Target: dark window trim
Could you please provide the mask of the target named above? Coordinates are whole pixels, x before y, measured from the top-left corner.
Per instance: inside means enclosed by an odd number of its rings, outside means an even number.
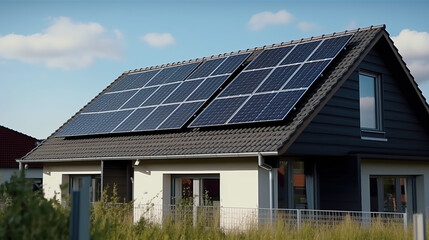
[[[367,128],[361,127],[361,139],[363,140],[376,141],[387,142],[386,134],[384,130],[384,118],[383,98],[382,75],[378,73],[367,70],[361,69],[359,72],[359,82],[361,74],[362,75],[375,78],[375,95],[376,121],[376,128]],[[360,92],[360,87],[359,90]]]

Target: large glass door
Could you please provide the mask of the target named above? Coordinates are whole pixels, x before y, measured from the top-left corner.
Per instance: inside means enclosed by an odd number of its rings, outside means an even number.
[[[278,177],[278,207],[281,208],[304,209],[315,209],[315,195],[314,193],[315,189],[314,166],[311,162],[297,161],[280,161],[278,171],[277,173]]]
[[[180,204],[188,205],[205,206],[220,206],[220,186],[219,177],[218,173],[213,175],[172,175],[172,198],[171,202],[173,205]]]
[[[415,212],[415,177],[409,176],[370,176],[370,203],[371,211],[380,212],[394,212],[407,213],[411,214]]]

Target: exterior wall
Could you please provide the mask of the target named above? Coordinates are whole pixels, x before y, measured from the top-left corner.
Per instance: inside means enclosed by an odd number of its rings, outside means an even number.
[[[318,192],[318,198],[319,204],[318,209],[325,210],[340,210],[357,211],[361,210],[360,183],[360,174],[359,163],[356,158],[347,157],[343,158],[333,158],[317,159],[316,164]]]
[[[251,224],[244,224],[242,219],[254,223],[258,221],[258,213],[257,208],[269,208],[269,176],[268,171],[258,167],[258,163],[257,156],[253,158],[220,158],[214,159],[146,160],[140,161],[139,165],[134,167],[134,181],[135,221],[138,221],[141,215],[150,213],[150,220],[160,223],[166,210],[160,205],[170,205],[172,184],[171,179],[172,175],[190,175],[219,174],[220,194],[220,206],[223,207],[220,212],[220,223],[221,227],[227,227],[235,226],[241,228]],[[156,205],[151,207],[152,204]]]
[[[69,175],[76,175],[97,174],[101,174],[101,161],[96,161],[92,162],[75,162],[53,163],[45,163],[43,169],[43,187],[46,199],[51,199],[55,197],[61,202],[61,190],[60,185],[68,183],[69,179]],[[63,192],[64,193],[68,193],[68,189]]]
[[[171,175],[178,174],[219,174],[220,178],[220,206],[225,207],[256,208],[261,207],[260,200],[265,208],[266,201],[259,197],[259,175],[260,171],[257,164],[257,157],[253,158],[218,159],[166,160],[142,160],[138,166],[134,166],[134,197],[136,204],[170,204],[171,194]],[[264,188],[268,188],[267,184]]]
[[[0,183],[4,183],[5,181],[9,181],[11,177],[14,173],[19,171],[18,169],[12,168],[7,168],[5,169],[0,169]],[[26,178],[42,178],[42,170],[41,168],[39,169],[27,169],[25,170],[25,174]]]
[[[370,211],[370,175],[385,175],[408,176],[416,176],[416,194],[417,212],[425,214],[425,210],[429,207],[429,165],[427,162],[411,161],[400,161],[394,160],[390,161],[384,160],[361,160],[361,191],[362,211]]]
[[[415,97],[409,96],[412,92],[405,87],[407,79],[402,79],[400,74],[395,74],[395,66],[389,63],[384,54],[375,47],[365,58],[357,69],[341,87],[312,121],[287,151],[288,155],[308,155],[343,156],[352,153],[383,154],[429,157],[429,130],[423,127],[425,120],[421,118],[421,111],[416,109],[412,101]],[[383,128],[387,141],[374,141],[361,139],[359,95],[359,69],[381,74],[382,90]]]

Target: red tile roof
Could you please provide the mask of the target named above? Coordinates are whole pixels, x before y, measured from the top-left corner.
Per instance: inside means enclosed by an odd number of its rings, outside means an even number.
[[[19,164],[15,160],[22,157],[30,151],[37,146],[38,140],[34,138],[8,128],[0,126],[0,168],[18,168]],[[31,164],[30,167],[41,167],[41,164]]]

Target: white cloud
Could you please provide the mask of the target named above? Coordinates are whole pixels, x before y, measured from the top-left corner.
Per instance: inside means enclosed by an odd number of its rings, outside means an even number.
[[[107,32],[99,23],[74,23],[70,18],[64,17],[53,19],[53,24],[41,33],[37,33],[30,35],[25,35],[9,34],[4,36],[0,36],[0,57],[7,59],[14,59],[29,63],[43,63],[45,66],[53,68],[70,69],[83,68],[92,65],[97,58],[118,59],[122,58],[123,44],[123,38],[121,33],[117,30],[112,31],[112,33]]]
[[[420,83],[429,81],[429,32],[421,32],[405,29],[400,32],[398,36],[392,37],[396,47],[398,48],[412,74],[415,78]]]
[[[302,31],[309,31],[313,30],[317,28],[317,25],[315,24],[303,21],[298,23],[298,28]]]
[[[248,23],[250,29],[255,31],[260,30],[267,26],[272,25],[285,25],[292,22],[293,20],[293,15],[288,12],[284,10],[281,10],[276,13],[271,12],[267,11],[262,12],[252,15]]]
[[[357,23],[355,20],[353,20],[349,22],[346,28],[346,29],[351,30],[356,29],[358,24]]]
[[[141,40],[145,41],[148,45],[156,47],[163,47],[175,44],[176,42],[175,38],[169,33],[149,33],[145,35],[141,37],[140,36]]]

